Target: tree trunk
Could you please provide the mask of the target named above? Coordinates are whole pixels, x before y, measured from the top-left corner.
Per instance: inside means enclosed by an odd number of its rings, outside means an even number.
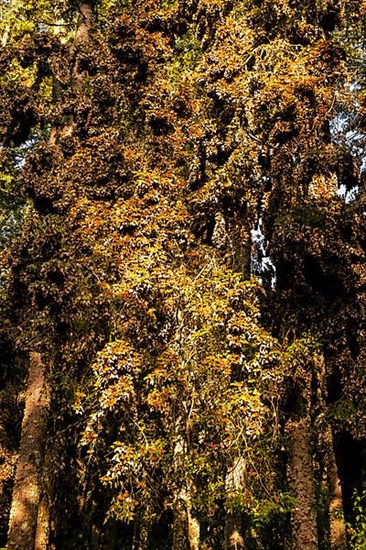
[[[187,511],[184,500],[184,495],[182,496],[182,491],[180,491],[175,500],[174,506],[173,527],[173,539],[172,550],[189,550],[188,531],[188,516]]]
[[[325,463],[326,481],[329,493],[329,515],[330,541],[332,550],[347,550],[346,527],[344,518],[342,490],[339,477],[334,450],[334,444],[332,430],[330,425],[326,425],[323,431],[325,454]],[[325,357],[322,354],[317,357],[314,365],[318,373],[319,384],[317,398],[325,410],[326,406],[327,384],[327,373]]]
[[[79,5],[79,14],[76,33],[74,41],[75,45],[83,44],[88,42],[90,37],[90,33],[92,26],[93,11],[91,3],[87,2],[81,2]],[[84,89],[85,71],[80,71],[79,64],[77,61],[73,69],[74,87],[76,91],[80,92]]]
[[[191,500],[189,488],[183,487],[180,491],[176,499],[174,507],[173,547],[173,550],[199,550],[200,546],[200,525],[197,518],[193,517],[191,511]]]
[[[25,407],[18,461],[15,478],[9,524],[7,550],[45,550],[47,543],[45,539],[46,528],[45,524],[48,520],[48,516],[44,507],[40,505],[43,492],[42,487],[42,474],[47,427],[50,394],[46,368],[40,353],[31,352],[30,357],[28,384],[25,400]],[[37,525],[39,515],[39,528]]]
[[[53,484],[55,463],[54,458],[54,441],[51,446],[50,442],[46,442],[44,456],[44,461],[42,471],[42,485],[43,489],[39,506],[38,511],[36,535],[35,546],[35,550],[45,550],[49,548],[49,539],[51,524],[51,511],[50,509],[53,490]]]
[[[149,540],[151,528],[151,522],[148,511],[146,510],[139,514],[135,521],[135,529],[132,546],[132,550],[143,550],[147,548]]]
[[[249,279],[251,275],[252,247],[252,242],[250,230],[249,230],[241,223],[235,220],[231,220],[229,224],[229,248],[231,251],[233,264],[233,268],[243,273],[244,279]]]
[[[287,425],[287,432],[289,440],[289,453],[288,476],[289,485],[296,499],[295,506],[292,513],[293,535],[293,546],[294,550],[318,550],[317,520],[315,496],[314,481],[314,473],[312,459],[311,426],[311,421],[308,415],[289,421]]]
[[[191,496],[193,491],[192,480],[184,478],[182,480],[182,472],[184,472],[184,465],[187,454],[187,444],[183,437],[178,433],[181,422],[180,418],[176,424],[176,429],[178,434],[174,452],[174,456],[175,460],[174,467],[175,472],[178,480],[180,478],[181,485],[176,495],[173,510],[173,541],[172,550],[199,550],[200,542],[200,525],[198,521],[192,514]]]
[[[49,502],[48,497],[44,494],[41,499],[39,504],[38,511],[36,533],[34,550],[45,550],[48,548],[50,525],[50,515]]]
[[[199,550],[200,546],[200,525],[198,519],[192,516],[191,509],[191,504],[189,500],[188,513],[188,532],[189,546],[190,550]]]
[[[342,490],[338,473],[338,470],[335,458],[332,432],[330,427],[328,427],[325,435],[326,451],[327,471],[329,494],[329,510],[330,532],[331,550],[347,550],[346,529],[343,508],[343,501]]]
[[[77,49],[78,45],[86,44],[89,40],[93,21],[93,8],[91,2],[79,2],[79,14],[74,41],[74,45]],[[84,87],[86,72],[80,70],[78,56],[76,53],[76,60],[72,70],[72,87],[77,94],[82,94]],[[66,116],[62,129],[60,131],[60,135],[65,138],[71,136],[74,132],[75,123],[73,114]],[[52,143],[55,143],[57,136],[51,132]]]
[[[52,76],[52,100],[55,105],[62,99],[62,88],[61,84],[54,74]],[[56,145],[58,135],[59,131],[59,128],[57,124],[53,124],[50,130],[49,143],[52,145]],[[53,32],[55,36],[59,36],[61,31],[62,26],[64,25],[64,21],[60,18],[59,18],[54,28]]]
[[[76,34],[75,37],[75,43],[87,42],[89,39],[90,31],[92,27],[92,23],[93,11],[92,6],[90,2],[79,2],[79,14]]]
[[[245,477],[245,463],[243,457],[238,457],[226,476],[226,488],[228,504],[228,508],[225,525],[225,533],[224,550],[244,550],[245,544],[242,532],[242,515],[239,513],[232,510],[231,511],[230,500],[243,490]]]

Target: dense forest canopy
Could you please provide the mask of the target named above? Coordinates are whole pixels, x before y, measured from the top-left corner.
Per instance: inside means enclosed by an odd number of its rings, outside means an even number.
[[[9,550],[352,550],[366,548],[365,248],[366,90],[365,40],[366,2],[353,0],[0,0],[0,502],[0,545]]]

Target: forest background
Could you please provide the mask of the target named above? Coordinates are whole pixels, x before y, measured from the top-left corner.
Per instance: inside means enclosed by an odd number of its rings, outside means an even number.
[[[353,0],[94,0],[0,0],[0,251],[0,545],[12,550],[220,550],[345,550],[366,548],[365,258],[365,130],[366,126],[365,49],[366,2]]]

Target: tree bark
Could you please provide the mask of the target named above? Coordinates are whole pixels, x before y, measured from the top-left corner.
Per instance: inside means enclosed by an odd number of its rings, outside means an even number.
[[[188,516],[187,511],[184,500],[184,495],[182,499],[182,491],[180,491],[175,500],[173,514],[174,512],[173,521],[173,539],[172,550],[189,550],[188,533]]]
[[[52,100],[55,105],[62,99],[62,89],[61,85],[59,81],[53,73],[52,78]],[[58,135],[59,131],[57,124],[53,124],[50,130],[49,143],[52,145],[56,145]],[[57,36],[60,34],[60,29],[64,23],[62,19],[58,19],[53,31],[54,35]]]
[[[79,14],[76,34],[75,37],[75,43],[87,42],[89,39],[90,31],[92,27],[93,8],[90,2],[79,2]]]
[[[93,20],[93,8],[91,2],[79,2],[79,13],[74,41],[75,50],[80,45],[88,43],[90,38],[90,32],[92,28]],[[80,70],[77,52],[76,54],[76,59],[71,73],[72,79],[72,87],[76,94],[82,94],[84,88],[86,72]],[[66,119],[60,132],[61,137],[70,137],[74,133],[75,125],[74,114],[70,114]],[[52,143],[56,143],[57,136],[54,132],[51,132]]]
[[[190,550],[199,550],[200,546],[200,525],[198,519],[192,516],[191,509],[191,504],[189,501],[188,512],[188,532],[189,546]]]
[[[49,501],[46,495],[43,495],[40,501],[38,509],[37,523],[36,530],[35,543],[34,550],[45,550],[48,548],[50,525],[50,516]]]
[[[184,465],[187,454],[187,444],[183,437],[179,433],[179,429],[181,422],[181,418],[176,422],[177,438],[174,453],[175,462],[174,467],[177,479],[181,478],[180,481],[180,487],[175,498],[173,509],[173,541],[172,550],[199,550],[200,542],[200,525],[197,519],[192,514],[192,503],[191,505],[193,487],[191,479],[182,478],[182,472],[184,472]]]
[[[200,525],[197,519],[192,515],[190,489],[187,487],[183,487],[177,496],[174,507],[173,547],[173,550],[199,550],[200,544]]]
[[[327,472],[329,493],[329,514],[331,550],[347,550],[346,529],[344,517],[342,489],[335,457],[332,432],[330,427],[328,427],[325,435],[326,451]]]
[[[93,9],[91,3],[87,2],[81,2],[79,5],[79,15],[77,24],[77,28],[74,41],[75,46],[89,42],[90,34],[92,27]],[[78,60],[74,66],[72,75],[73,75],[74,84],[73,84],[76,91],[80,92],[84,89],[85,71],[80,71]]]
[[[287,425],[287,432],[289,440],[289,449],[288,482],[296,500],[292,515],[293,533],[293,546],[294,550],[318,550],[317,520],[315,494],[314,481],[314,473],[312,459],[311,424],[310,417],[308,415],[289,421]]]
[[[151,527],[151,521],[148,512],[144,511],[138,515],[135,521],[135,529],[132,546],[132,550],[143,550],[148,547],[148,543],[150,535]]]
[[[39,509],[43,492],[42,485],[42,475],[50,396],[50,391],[46,368],[40,353],[32,352],[30,356],[28,383],[25,400],[25,407],[18,460],[15,478],[9,524],[7,550],[45,550],[47,543],[45,539],[45,521],[48,521],[44,509]],[[39,528],[37,526],[40,511]]]
[[[342,488],[341,485],[335,456],[333,436],[331,425],[326,423],[322,433],[325,451],[324,467],[326,476],[326,481],[329,493],[329,531],[331,550],[347,550],[346,527],[344,517]],[[318,373],[319,381],[317,396],[318,401],[326,411],[327,379],[326,361],[323,353],[316,358],[315,367]]]
[[[226,489],[229,509],[227,512],[225,524],[225,533],[224,550],[244,550],[245,544],[242,532],[242,516],[240,513],[230,510],[230,499],[243,490],[245,477],[245,463],[243,457],[238,457],[229,471],[226,477]]]
[[[251,275],[252,246],[252,242],[250,230],[246,228],[243,224],[232,219],[229,224],[229,248],[231,252],[233,260],[233,268],[243,273],[244,279],[249,279]]]

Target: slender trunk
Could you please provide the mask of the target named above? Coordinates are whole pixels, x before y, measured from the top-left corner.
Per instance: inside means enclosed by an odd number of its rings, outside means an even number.
[[[333,435],[330,427],[328,427],[325,436],[326,450],[327,472],[329,492],[330,499],[329,504],[330,538],[332,550],[347,550],[346,529],[343,508],[343,499],[341,486],[334,452]]]
[[[174,508],[173,548],[173,550],[199,550],[200,546],[200,525],[197,519],[192,515],[191,496],[191,488],[184,485],[179,492],[175,501]]]
[[[199,550],[200,546],[200,525],[198,519],[192,515],[191,511],[191,502],[189,497],[188,508],[188,532],[189,546],[190,550]]]
[[[143,550],[147,548],[150,535],[151,527],[151,522],[148,511],[146,510],[138,515],[135,521],[135,530],[133,539],[132,550]]]
[[[61,101],[62,97],[62,88],[60,83],[54,74],[52,77],[52,98],[54,105]],[[49,141],[51,145],[56,145],[59,130],[57,124],[53,124],[51,128],[50,133]],[[63,27],[64,23],[63,19],[59,18],[53,30],[53,34],[56,36],[60,36],[62,27]]]
[[[245,462],[242,456],[235,460],[233,465],[230,469],[226,477],[227,509],[228,507],[225,524],[225,533],[224,550],[244,550],[245,544],[242,532],[242,516],[240,513],[236,512],[231,509],[230,500],[243,491],[245,476]]]
[[[234,269],[241,271],[246,279],[249,279],[251,275],[252,245],[252,240],[250,231],[241,223],[234,220],[230,220],[229,227],[229,249],[231,250],[233,265]]]
[[[89,544],[90,550],[99,550],[100,546],[100,538],[101,540],[100,530],[96,525],[92,525],[90,528],[90,537]]]
[[[185,495],[181,489],[175,499],[173,513],[174,513],[173,522],[173,539],[172,550],[189,550],[188,531],[188,516],[186,507],[185,502]]]
[[[9,525],[7,550],[43,550],[47,547],[41,542],[44,538],[39,534],[39,543],[36,542],[37,524],[39,512],[39,507],[42,496],[42,474],[47,427],[50,389],[46,369],[41,354],[32,352],[30,358],[28,385],[25,400],[25,407],[18,461],[15,478]]]
[[[90,32],[92,28],[93,18],[93,8],[91,2],[79,2],[79,14],[74,42],[74,46],[76,46],[88,43],[90,38]],[[86,72],[80,70],[78,59],[78,55],[76,53],[76,60],[72,70],[72,87],[77,94],[82,94],[84,88]],[[72,114],[67,117],[61,130],[60,135],[65,138],[71,136],[74,132],[75,124],[74,115]]]
[[[289,440],[289,449],[288,482],[296,500],[292,515],[293,533],[293,546],[294,550],[318,550],[317,521],[314,481],[314,472],[312,460],[311,419],[307,414],[302,417],[289,421],[287,425],[287,432]]]
[[[193,487],[192,480],[184,478],[182,480],[182,472],[184,472],[184,464],[186,460],[187,452],[187,443],[181,435],[178,434],[174,452],[175,461],[174,466],[177,478],[181,477],[181,485],[175,497],[173,511],[174,515],[173,520],[173,541],[172,550],[199,550],[200,544],[200,525],[197,519],[192,514],[192,497]],[[179,429],[180,421],[178,421],[176,426],[177,432]]]
[[[10,30],[10,24],[6,25],[6,26],[1,39],[1,45],[4,49],[6,46],[9,38]]]
[[[346,527],[344,518],[342,490],[334,451],[334,444],[332,430],[330,425],[326,425],[323,431],[323,437],[325,452],[325,463],[326,481],[329,493],[329,515],[330,541],[332,550],[347,550]],[[327,373],[325,356],[322,354],[317,357],[314,365],[318,373],[319,386],[318,384],[317,401],[321,403],[324,411],[326,408],[327,384]]]
[[[89,37],[92,26],[93,9],[90,2],[79,2],[79,14],[76,34],[75,37],[75,43],[87,42],[89,39]]]
[[[76,33],[74,43],[76,45],[85,44],[89,41],[92,25],[93,11],[91,3],[87,2],[81,2],[79,5],[79,14]],[[78,62],[76,62],[72,72],[74,83],[74,87],[76,91],[80,92],[84,89],[85,72],[80,70]]]
[[[2,2],[3,5],[0,8],[0,20],[3,19],[4,21],[8,18],[10,21],[16,14],[16,4],[11,2],[5,2],[7,3]],[[0,41],[2,47],[5,48],[8,42],[10,34],[12,23],[8,22],[5,26],[2,33]]]
[[[53,77],[53,84],[52,88],[53,102],[56,104],[61,98],[61,88],[59,83],[55,77]],[[56,124],[52,124],[50,131],[49,140],[50,145],[56,145],[57,141],[58,133],[58,128]]]

